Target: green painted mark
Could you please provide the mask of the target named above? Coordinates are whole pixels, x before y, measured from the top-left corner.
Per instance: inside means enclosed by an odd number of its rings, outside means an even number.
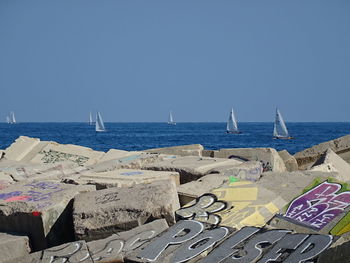
[[[229,176],[230,183],[236,182],[240,180],[239,179],[233,176]]]

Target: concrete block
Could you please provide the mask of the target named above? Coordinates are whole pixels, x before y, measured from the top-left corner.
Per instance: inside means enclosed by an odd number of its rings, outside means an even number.
[[[175,183],[171,180],[161,180],[149,184],[141,185],[137,185],[127,188],[111,188],[88,193],[84,193],[76,197],[74,203],[74,211],[73,215],[75,232],[77,239],[92,240],[104,238],[114,233],[131,229],[157,218],[165,218],[170,225],[175,223],[175,211],[180,208]]]
[[[227,177],[234,177],[243,180],[255,181],[259,180],[263,172],[263,166],[261,162],[257,161],[248,161],[241,164],[234,166],[224,166],[216,168],[211,170],[210,173],[219,173]]]
[[[229,177],[225,176],[221,174],[208,174],[195,181],[189,182],[178,186],[177,189],[181,206],[182,206],[207,193],[210,193],[212,190],[221,186],[224,184],[229,182]]]
[[[27,235],[30,239],[33,250],[37,251],[47,247],[59,244],[72,240],[73,228],[71,213],[72,213],[72,204],[71,200],[78,194],[84,192],[94,190],[95,186],[76,186],[45,181],[18,183],[0,191],[0,231],[5,232],[14,232]]]
[[[78,184],[90,184],[95,185],[97,189],[104,189],[114,187],[130,187],[134,185],[141,184],[145,184],[160,180],[173,180],[176,185],[180,185],[180,175],[176,172],[155,171],[145,170],[121,169],[112,171],[82,175],[78,179],[72,178],[72,181]]]
[[[120,159],[125,157],[139,155],[143,153],[139,151],[127,151],[115,149],[111,149],[105,153],[98,161],[99,163],[115,159]]]
[[[27,236],[23,236],[15,235],[4,233],[0,233],[0,260],[1,262],[5,262],[17,258],[28,255],[30,252],[29,239]]]
[[[104,239],[88,242],[87,244],[90,254],[92,258],[95,263],[110,262],[124,262],[124,257],[130,254],[135,250],[151,239],[168,229],[168,226],[165,219],[159,219],[147,224],[136,227],[131,230],[114,234]]]
[[[350,134],[342,137],[329,141],[316,145],[312,147],[299,152],[294,155],[298,163],[300,169],[307,169],[311,167],[317,159],[319,159],[322,154],[329,148],[337,154],[343,159],[350,164]]]
[[[104,154],[104,152],[93,151],[91,148],[73,145],[65,145],[59,144],[55,142],[41,141],[38,139],[21,136],[12,144],[6,149],[5,153],[6,159],[11,160],[28,162],[39,163],[55,163],[65,161],[69,161],[77,164],[81,166],[86,165],[91,165],[97,163],[98,160],[101,159]]]
[[[221,167],[230,167],[235,166],[242,163],[241,161],[226,159],[217,158],[197,157],[193,157],[187,156],[189,157],[168,158],[161,161],[146,165],[142,168],[146,169],[160,171],[177,171],[180,175],[180,182],[181,184],[189,182],[198,179],[204,175],[208,174],[211,170],[220,168]]]
[[[235,148],[231,149],[221,149],[214,153],[214,157],[219,158],[228,158],[244,160],[255,161],[260,161],[263,165],[264,171],[268,171],[281,172],[286,171],[285,165],[282,159],[276,150],[272,148]]]
[[[197,156],[201,157],[202,155],[202,151],[204,148],[202,145],[198,144],[193,144],[191,145],[186,145],[170,147],[159,148],[144,150],[144,152],[155,153],[166,154],[170,155],[189,156]]]
[[[62,245],[50,248],[34,253],[24,257],[18,258],[14,260],[6,262],[4,263],[49,263],[58,262],[81,263],[95,263],[92,259],[86,244],[85,241],[76,241],[70,243],[62,244]]]
[[[350,182],[350,164],[345,161],[339,156],[330,149],[327,149],[320,157],[312,166],[310,170],[314,171],[331,172],[337,172],[336,179],[343,182]]]
[[[291,172],[293,171],[297,171],[298,169],[298,164],[294,156],[293,156],[286,150],[281,150],[283,151],[279,151],[278,153],[284,162],[286,167],[287,171]]]
[[[202,157],[210,157],[214,158],[214,152],[217,152],[214,150],[204,150],[206,149],[202,150]]]

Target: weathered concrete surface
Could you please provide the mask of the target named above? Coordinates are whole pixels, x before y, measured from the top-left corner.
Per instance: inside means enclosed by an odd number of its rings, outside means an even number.
[[[198,179],[204,175],[208,174],[211,170],[220,168],[221,167],[230,167],[235,166],[242,163],[241,161],[219,158],[215,158],[197,157],[188,156],[186,157],[170,158],[147,165],[142,168],[146,169],[160,171],[177,171],[180,175],[180,180],[181,184],[189,182]]]
[[[134,185],[141,184],[145,184],[160,180],[173,180],[176,185],[180,185],[180,175],[176,172],[155,171],[145,170],[120,169],[113,171],[81,175],[78,179],[72,178],[73,179],[67,178],[70,183],[85,184],[90,184],[95,185],[97,189],[104,189],[114,187],[130,187]]]
[[[278,153],[284,162],[286,167],[287,171],[291,172],[293,171],[297,171],[298,169],[298,164],[294,156],[290,154],[287,150],[281,150],[283,151],[279,151]]]
[[[242,180],[257,181],[261,176],[263,172],[263,166],[261,162],[257,161],[248,161],[241,164],[234,166],[226,166],[215,168],[209,171],[211,173],[219,173],[227,177],[234,177]]]
[[[0,172],[0,190],[4,189],[10,186],[10,185],[15,183],[15,182],[11,176]]]
[[[204,148],[202,145],[198,144],[193,144],[191,145],[187,145],[177,146],[171,147],[157,148],[152,149],[144,150],[144,152],[155,153],[166,154],[170,155],[189,156],[197,156],[201,157],[202,155],[202,151]]]
[[[113,233],[128,230],[157,218],[165,218],[169,224],[175,224],[175,211],[180,208],[175,183],[171,180],[163,180],[143,185],[138,185],[128,188],[111,188],[88,193],[84,193],[76,197],[74,203],[74,211],[73,215],[75,234],[78,239],[91,240],[105,238]]]
[[[85,241],[77,241],[73,242],[64,244],[34,253],[31,254],[24,257],[19,258],[5,262],[6,263],[51,263],[55,262],[59,263],[63,262],[76,263],[94,263],[90,255]]]
[[[177,189],[181,206],[182,206],[192,201],[197,198],[206,193],[210,193],[212,190],[221,186],[224,184],[229,182],[229,178],[228,176],[224,176],[221,174],[208,174],[195,181],[189,182],[178,186]]]
[[[214,151],[214,158],[227,158],[240,159],[254,161],[260,161],[263,165],[264,171],[268,171],[281,172],[286,171],[286,168],[284,162],[275,149],[271,148],[235,148],[231,149],[221,149],[218,151]]]
[[[350,180],[350,165],[339,156],[330,149],[327,149],[320,157],[312,166],[310,170],[315,171],[330,172],[334,172],[338,173],[335,178],[343,182],[349,182]]]
[[[89,242],[87,244],[89,251],[94,263],[111,262],[124,262],[124,257],[130,254],[135,250],[151,239],[168,229],[168,226],[165,219],[159,219],[147,224],[136,227],[131,230],[114,234],[104,239],[97,240]]]
[[[127,151],[115,149],[111,149],[105,153],[98,161],[99,162],[103,162],[115,159],[118,159],[130,156],[133,156],[142,154],[142,152],[138,151]]]
[[[294,155],[298,163],[300,169],[306,169],[310,168],[315,161],[320,158],[321,155],[329,148],[332,150],[348,163],[350,163],[350,134],[342,137],[329,141],[316,145],[312,147],[299,152]]]
[[[316,262],[319,263],[337,263],[348,262],[350,257],[350,238],[349,234],[341,237],[332,244],[330,248],[329,248],[325,251],[318,257]]]
[[[91,165],[96,163],[106,153],[102,152],[94,151],[90,148],[80,146],[72,145],[65,145],[59,144],[55,142],[41,141],[38,139],[21,136],[5,150],[5,155],[8,160],[22,161],[26,162],[41,163],[54,163],[58,162],[67,161],[72,162],[81,166],[86,165]]]
[[[1,262],[5,262],[10,260],[24,256],[29,254],[30,250],[29,242],[29,238],[26,236],[21,236],[4,233],[0,233],[0,260]]]
[[[0,231],[5,232],[14,232],[27,235],[30,239],[33,250],[39,250],[55,245],[70,241],[74,238],[73,231],[73,227],[71,215],[72,211],[72,200],[76,194],[88,191],[95,190],[95,186],[76,186],[45,181],[18,183],[0,191]]]

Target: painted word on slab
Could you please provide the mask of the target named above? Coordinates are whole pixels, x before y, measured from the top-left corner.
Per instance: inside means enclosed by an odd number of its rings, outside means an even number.
[[[150,261],[163,262],[164,259],[170,257],[170,262],[177,263],[186,262],[199,256],[203,257],[202,253],[214,248],[209,255],[199,261],[200,263],[239,262],[257,262],[261,263],[274,262],[299,263],[311,260],[316,257],[331,245],[332,241],[332,236],[328,235],[291,234],[289,230],[265,230],[254,227],[245,227],[228,237],[228,229],[224,227],[219,227],[212,229],[206,229],[203,223],[192,220],[182,220],[154,239],[138,253],[137,257],[144,261]],[[220,241],[224,241],[219,246],[215,247]]]
[[[337,216],[345,210],[350,204],[350,191],[346,191],[339,193],[343,185],[336,183],[331,183],[326,181],[308,191],[291,202],[284,216],[319,230],[325,226]]]

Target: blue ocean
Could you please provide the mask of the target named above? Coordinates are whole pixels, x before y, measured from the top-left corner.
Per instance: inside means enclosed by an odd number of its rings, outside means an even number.
[[[22,135],[32,137],[53,141],[64,144],[74,144],[89,147],[95,150],[106,151],[112,148],[130,151],[189,144],[201,144],[207,149],[233,148],[250,147],[272,147],[278,150],[286,149],[292,154],[322,142],[334,139],[345,135],[350,134],[350,122],[314,123],[286,123],[290,134],[296,139],[292,140],[276,140],[272,139],[273,123],[239,123],[239,127],[243,134],[225,134],[226,123],[217,123],[179,123],[176,125],[169,125],[165,123],[105,123],[107,131],[100,133],[95,133],[95,127],[91,126],[86,123],[20,123],[14,124],[0,123],[0,149],[4,149],[10,145],[16,138]]]

